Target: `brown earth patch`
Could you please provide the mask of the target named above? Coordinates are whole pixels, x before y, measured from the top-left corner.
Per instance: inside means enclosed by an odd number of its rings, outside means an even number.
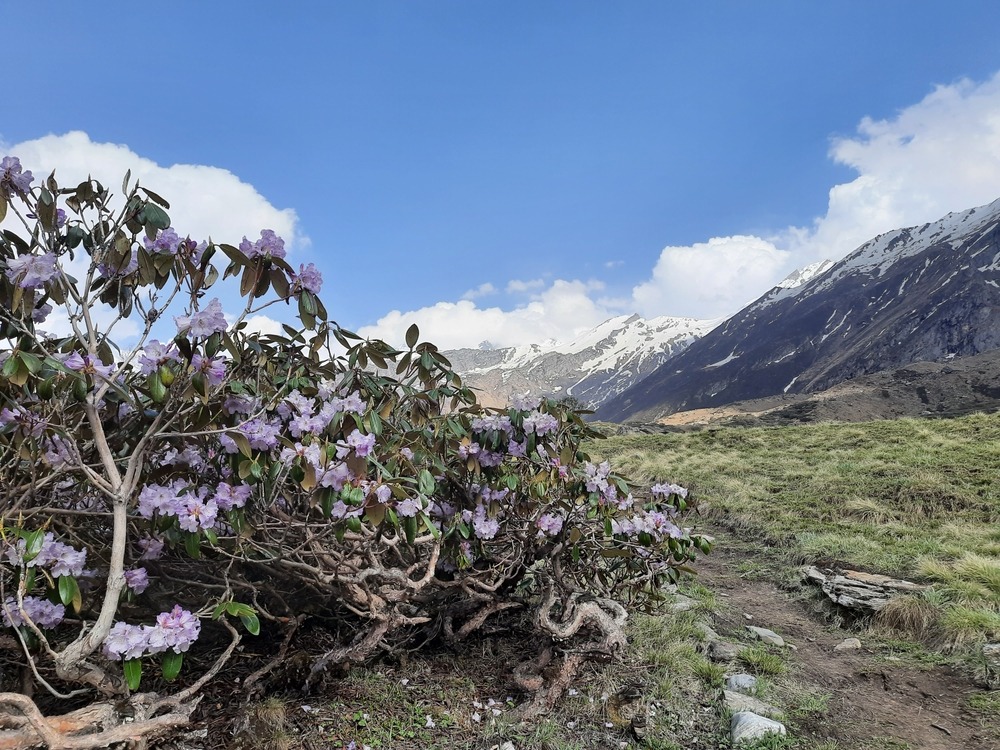
[[[834,652],[835,646],[858,633],[824,621],[822,612],[825,605],[809,599],[808,592],[787,592],[768,580],[748,580],[739,573],[741,563],[765,560],[769,553],[764,549],[753,550],[720,532],[714,552],[698,561],[699,582],[718,594],[728,606],[714,617],[720,634],[742,635],[747,624],[773,629],[798,649],[789,654],[790,669],[796,679],[830,696],[826,713],[797,727],[799,733],[818,741],[830,738],[845,748],[920,748],[926,750],[996,750],[1000,745],[996,729],[985,725],[967,705],[969,696],[982,692],[969,677],[947,666],[910,664],[875,646],[866,646],[866,633],[859,633],[864,646],[860,651]]]

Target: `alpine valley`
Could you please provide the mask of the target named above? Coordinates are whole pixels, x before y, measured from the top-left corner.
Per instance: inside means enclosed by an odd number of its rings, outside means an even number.
[[[461,349],[446,354],[486,404],[501,405],[515,394],[570,396],[596,411],[598,420],[655,422],[677,412],[713,408],[754,399],[799,397],[823,391],[845,381],[921,362],[946,362],[1000,349],[1000,199],[990,205],[948,215],[938,221],[879,235],[836,263],[825,261],[801,270],[728,319],[712,321],[671,318],[644,320],[637,316],[613,318],[570,343],[499,349]]]

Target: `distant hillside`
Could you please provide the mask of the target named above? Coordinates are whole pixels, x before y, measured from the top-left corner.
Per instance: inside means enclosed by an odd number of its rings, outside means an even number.
[[[542,396],[572,396],[585,406],[595,408],[635,383],[719,324],[719,320],[705,321],[688,318],[663,317],[645,320],[637,315],[615,317],[567,343],[491,349],[487,344],[478,349],[461,349],[444,352],[468,385],[478,391],[482,404],[505,406],[512,396],[527,394]]]
[[[603,420],[652,422],[674,412],[718,406],[754,398],[819,391],[853,377],[904,366],[916,362],[967,356],[1000,348],[1000,200],[987,206],[949,215],[936,222],[883,234],[867,243],[822,274],[795,288],[777,287],[684,350],[645,379],[603,404],[596,417]]]

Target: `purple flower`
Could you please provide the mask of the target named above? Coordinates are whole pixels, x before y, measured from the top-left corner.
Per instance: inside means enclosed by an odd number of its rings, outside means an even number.
[[[179,605],[175,605],[169,613],[161,613],[157,618],[157,626],[164,631],[164,640],[167,647],[173,649],[177,654],[187,651],[189,647],[199,636],[201,625],[199,620],[189,611],[184,609]]]
[[[42,304],[35,308],[32,313],[32,321],[36,323],[42,323],[47,319],[48,315],[52,312],[53,308],[50,304]]]
[[[148,375],[158,369],[159,367],[172,361],[179,361],[179,353],[177,347],[172,343],[168,344],[164,344],[154,339],[147,344],[139,358],[140,370],[143,375]]]
[[[307,265],[300,265],[300,270],[298,274],[293,276],[295,287],[299,290],[304,290],[314,294],[319,294],[322,284],[322,274],[312,262]]]
[[[411,449],[407,447],[400,448],[400,454],[405,458],[410,461],[412,461],[414,457],[414,453]]]
[[[111,629],[103,644],[103,652],[107,658],[114,660],[124,659],[128,660],[141,657],[146,649],[147,645],[147,636],[142,627],[121,622],[116,622]]]
[[[75,443],[69,439],[57,434],[53,434],[44,441],[45,450],[43,456],[48,463],[55,468],[63,468],[67,466],[75,465],[79,458]]]
[[[551,415],[532,410],[523,420],[523,425],[525,432],[534,432],[539,436],[558,430],[559,424],[559,420]]]
[[[503,461],[504,457],[502,453],[492,451],[484,449],[479,452],[478,460],[481,467],[486,468],[498,467]]]
[[[484,505],[481,504],[477,506],[472,518],[475,535],[480,539],[493,539],[499,530],[499,520],[495,518],[489,518]]]
[[[374,434],[366,435],[362,434],[359,430],[355,429],[346,439],[347,445],[355,450],[355,454],[359,457],[364,457],[370,454],[376,442],[376,438]]]
[[[537,520],[536,524],[539,530],[538,536],[554,536],[560,532],[564,522],[562,517],[554,514],[544,514]]]
[[[214,298],[205,309],[194,313],[192,315],[175,317],[175,321],[179,333],[188,333],[195,338],[205,338],[217,332],[225,331],[228,327],[219,298]]]
[[[672,495],[676,495],[682,499],[686,498],[688,494],[688,490],[681,486],[675,484],[661,483],[652,486],[650,491],[653,496],[658,495],[668,499]]]
[[[159,539],[151,537],[145,537],[137,541],[137,544],[142,551],[139,560],[154,560],[159,558],[162,554],[164,547],[164,542]]]
[[[344,485],[353,480],[354,476],[350,469],[346,463],[339,462],[331,465],[317,478],[317,484],[322,487],[332,487],[335,491],[340,491]]]
[[[194,371],[203,373],[208,386],[215,387],[221,385],[225,378],[226,372],[225,360],[221,357],[211,358],[203,357],[199,354],[193,354],[191,365]]]
[[[56,627],[62,620],[65,614],[65,607],[61,604],[53,604],[49,601],[31,596],[24,596],[22,602],[24,611],[28,618],[39,627],[47,629]],[[2,612],[2,622],[8,627],[20,627],[27,624],[19,609],[15,597],[7,597],[3,603]]]
[[[480,432],[487,432],[492,431],[499,432],[503,432],[509,435],[513,430],[510,418],[505,415],[491,415],[486,417],[476,418],[472,421],[471,427],[473,431]]]
[[[184,482],[176,482],[168,486],[152,484],[143,487],[139,494],[138,503],[138,512],[140,516],[148,519],[153,517],[154,513],[158,513],[162,516],[177,515],[179,508],[179,494],[184,486]]]
[[[465,459],[479,454],[481,447],[478,442],[471,442],[473,443],[460,445],[457,452],[460,458]]]
[[[33,176],[30,171],[22,171],[22,166],[18,157],[6,156],[0,162],[0,194],[8,198],[15,193],[25,197],[29,191]]]
[[[414,517],[422,508],[422,504],[419,499],[411,498],[407,498],[397,504],[396,511],[398,515],[406,517]]]
[[[286,254],[283,239],[275,234],[274,230],[266,229],[261,231],[261,238],[255,242],[251,244],[245,236],[239,247],[240,251],[249,259],[260,256],[268,257],[284,258]]]
[[[239,431],[245,435],[253,449],[267,451],[271,450],[278,445],[281,426],[279,421],[269,422],[260,417],[245,422],[238,427]],[[221,434],[220,440],[229,437]]]
[[[8,261],[8,266],[5,274],[11,282],[17,281],[19,287],[26,289],[33,289],[41,286],[57,274],[55,253],[44,253],[40,255],[26,254],[18,256]]]
[[[249,485],[243,484],[234,486],[224,482],[220,482],[217,487],[213,499],[219,508],[226,511],[230,510],[235,507],[240,508],[244,507],[251,495],[252,489]]]
[[[12,409],[5,407],[0,410],[0,427],[6,427],[10,425],[16,425],[16,431],[26,438],[39,438],[47,425],[46,419],[27,410],[19,404],[14,404]]]
[[[127,587],[137,595],[142,593],[148,588],[149,582],[147,570],[143,567],[139,567],[131,570],[125,571],[124,575]]]
[[[84,374],[95,375],[99,375],[105,379],[109,379],[114,368],[110,365],[106,365],[101,361],[88,354],[81,355],[79,352],[74,351],[63,358],[63,364],[69,369]]]
[[[154,253],[172,255],[176,255],[181,239],[170,226],[159,232],[155,240],[151,240],[147,237],[143,237],[144,246],[149,252]]]
[[[385,484],[381,484],[375,488],[376,499],[383,504],[387,503],[392,498],[392,490],[390,486]]]
[[[181,498],[183,504],[178,513],[179,525],[181,529],[194,533],[202,529],[210,529],[215,525],[218,509],[216,502],[211,497],[207,500],[195,494],[190,493]]]
[[[525,458],[527,454],[527,450],[526,441],[518,442],[514,440],[510,440],[507,449],[510,456],[514,457]]]

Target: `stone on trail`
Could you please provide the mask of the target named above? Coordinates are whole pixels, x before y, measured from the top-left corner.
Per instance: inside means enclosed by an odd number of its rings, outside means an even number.
[[[760,700],[742,693],[730,690],[724,690],[724,702],[726,707],[733,713],[747,712],[762,716],[776,718],[781,716],[781,710],[774,706],[766,703]]]
[[[803,579],[819,585],[829,598],[841,606],[867,614],[871,614],[880,611],[892,597],[901,594],[917,594],[930,587],[882,575],[850,570],[824,571],[814,566],[808,566],[802,570]]]
[[[859,639],[851,637],[846,639],[834,647],[834,651],[838,652],[861,649],[862,645]]]
[[[762,641],[766,643],[780,647],[784,647],[785,643],[782,637],[773,631],[768,629],[755,626],[747,626],[747,630],[749,631]]]
[[[711,660],[717,662],[730,662],[736,659],[742,647],[735,644],[723,641],[713,641],[708,648],[708,655]]]
[[[757,677],[746,673],[741,673],[727,677],[726,682],[726,689],[747,693],[755,689],[757,684]]]
[[[751,741],[772,734],[786,735],[786,727],[781,723],[748,711],[741,711],[733,714],[731,721],[731,739],[734,746],[746,741]]]
[[[692,610],[696,607],[697,603],[694,599],[680,594],[675,594],[673,597],[673,601],[668,606],[672,613],[679,613]]]

